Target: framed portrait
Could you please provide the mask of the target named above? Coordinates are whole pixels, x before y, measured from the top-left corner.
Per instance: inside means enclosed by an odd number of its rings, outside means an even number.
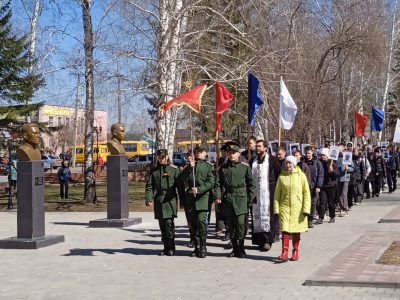
[[[343,154],[343,159],[342,164],[345,165],[351,165],[352,163],[352,157],[353,153],[350,151],[344,151]]]
[[[276,155],[277,150],[279,145],[279,142],[276,140],[272,141],[270,141],[269,144],[269,150],[271,155]]]
[[[386,150],[387,148],[387,142],[380,142],[379,145],[382,150]]]
[[[382,152],[382,156],[385,160],[389,160],[389,152],[390,151],[386,150]]]
[[[305,147],[306,149],[309,145],[310,147],[310,144],[301,144],[301,152],[304,156],[305,154]]]
[[[339,152],[339,147],[337,146],[331,146],[329,152],[329,159],[331,159],[337,161],[339,156],[340,150]]]
[[[300,145],[299,143],[290,143],[288,148],[289,150],[288,154],[286,155],[292,155],[293,151],[297,150],[301,150]]]

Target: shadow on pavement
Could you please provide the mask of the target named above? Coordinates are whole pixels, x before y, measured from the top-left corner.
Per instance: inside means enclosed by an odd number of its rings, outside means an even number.
[[[87,222],[52,222],[52,224],[59,225],[67,225],[82,226],[89,226],[89,223]]]
[[[86,249],[76,248],[74,249],[70,249],[70,253],[64,254],[61,256],[96,256],[94,252],[100,252],[113,255],[118,253],[136,255],[151,255],[158,256],[160,252],[163,249],[151,249],[133,248],[111,249],[102,249],[90,248]],[[192,251],[184,250],[177,250],[175,256],[190,256],[190,255]]]

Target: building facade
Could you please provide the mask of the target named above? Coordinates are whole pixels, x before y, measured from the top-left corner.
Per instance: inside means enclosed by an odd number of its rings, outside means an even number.
[[[37,122],[48,122],[49,127],[63,126],[60,130],[51,134],[42,133],[41,135],[43,139],[45,150],[50,153],[58,154],[67,150],[74,145],[74,133],[76,127],[76,145],[80,145],[84,144],[85,122],[85,110],[80,108],[77,109],[77,117],[75,121],[75,107],[61,106],[45,105],[39,109],[37,117]],[[103,142],[107,141],[107,133],[109,130],[108,126],[107,113],[106,111],[96,110],[94,112],[94,125],[96,129],[93,135],[94,144],[97,144],[97,137],[99,142]]]

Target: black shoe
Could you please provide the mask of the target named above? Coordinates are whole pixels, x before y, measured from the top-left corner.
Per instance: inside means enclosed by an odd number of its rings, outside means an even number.
[[[271,248],[271,244],[269,243],[265,243],[264,245],[260,245],[259,248],[260,251],[265,252],[269,251]]]
[[[328,223],[335,223],[335,218],[331,218]]]
[[[192,240],[190,241],[185,245],[189,248],[194,248],[194,245]]]
[[[200,247],[199,256],[197,257],[201,258],[205,258],[207,255],[206,240],[201,240],[200,243]]]
[[[231,242],[227,242],[229,243],[225,245],[224,248],[225,249],[232,249],[233,247]]]
[[[380,194],[378,194],[380,193],[376,194],[376,197],[379,197]]]
[[[316,220],[315,224],[318,225],[323,224],[323,220],[321,219],[317,219],[319,220]]]
[[[238,241],[236,240],[231,240],[231,242],[229,243],[233,249],[233,250],[229,255],[228,253],[228,257],[239,257],[239,250]]]
[[[310,222],[309,220],[308,224],[308,228],[314,228],[314,227],[311,220]]]
[[[244,244],[244,240],[239,240],[239,256],[237,257],[242,258],[247,258],[247,255],[245,251]]]

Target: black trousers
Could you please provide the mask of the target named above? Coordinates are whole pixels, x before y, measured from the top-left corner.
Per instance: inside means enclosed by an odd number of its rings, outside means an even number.
[[[375,181],[373,182],[372,183],[373,195],[376,195],[380,193],[382,182],[382,177],[384,176],[380,175],[376,175],[375,177]]]
[[[61,182],[60,185],[60,195],[61,199],[68,199],[68,193],[69,183],[67,182],[65,183]]]
[[[397,184],[396,171],[394,170],[387,170],[387,180],[389,191],[389,192],[393,192],[397,188]]]
[[[337,195],[337,186],[333,187],[331,187],[323,189],[322,188],[319,196],[320,200],[320,206],[318,211],[320,220],[323,220],[325,215],[326,208],[328,205],[329,210],[329,214],[330,218],[334,218],[335,216],[335,207]]]
[[[310,214],[308,218],[309,223],[310,222],[313,220],[316,213],[318,211],[317,208],[319,204],[319,193],[316,192],[314,187],[314,189],[311,189],[311,210]]]
[[[367,198],[370,198],[370,189],[369,184],[370,186],[370,182],[369,180],[365,180],[364,183],[364,191],[366,194]]]

